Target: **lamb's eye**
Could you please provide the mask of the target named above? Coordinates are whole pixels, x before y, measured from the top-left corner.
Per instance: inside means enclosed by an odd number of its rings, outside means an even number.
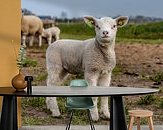
[[[100,28],[97,24],[96,26],[95,24],[96,28],[100,29]]]
[[[116,28],[116,25],[114,25],[113,24],[112,29]]]

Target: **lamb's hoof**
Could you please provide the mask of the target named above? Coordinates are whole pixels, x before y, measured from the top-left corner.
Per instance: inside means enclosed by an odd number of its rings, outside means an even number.
[[[90,109],[90,113],[93,121],[97,122],[99,120],[98,109],[96,107],[92,109]]]
[[[52,111],[52,117],[61,117],[61,115],[59,111],[58,112],[56,111]]]
[[[95,112],[91,112],[91,116],[93,121],[97,122],[99,119],[98,111],[97,113]]]
[[[97,115],[92,115],[92,119],[95,123],[96,122],[99,120],[99,116]]]
[[[110,118],[110,113],[109,112],[105,112],[104,114],[104,112],[100,112],[100,118],[101,118],[105,120],[111,119]]]

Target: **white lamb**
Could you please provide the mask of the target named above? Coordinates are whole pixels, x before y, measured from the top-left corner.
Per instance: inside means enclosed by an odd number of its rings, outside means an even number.
[[[33,43],[34,37],[37,33],[39,37],[39,45],[41,48],[42,44],[42,35],[41,37],[43,30],[43,24],[41,20],[41,19],[36,16],[32,15],[24,15],[23,17],[22,15],[21,25],[22,41],[23,44],[26,48],[26,38],[29,34],[31,39],[30,40],[29,46],[33,46]]]
[[[95,28],[96,36],[95,38],[83,41],[77,40],[59,40],[50,45],[47,50],[46,55],[46,61],[48,74],[47,85],[50,86],[56,86],[60,85],[68,73],[74,74],[84,72],[84,77],[88,82],[90,86],[110,86],[111,77],[112,71],[116,64],[115,51],[114,51],[117,28],[126,25],[128,21],[128,17],[123,16],[113,19],[109,17],[105,17],[98,19],[91,16],[87,16],[83,19],[89,26],[93,26]],[[58,107],[57,102],[55,97],[47,97],[46,100],[47,108],[51,110],[53,116],[59,116],[60,114]],[[110,118],[110,115],[108,107],[108,97],[101,97],[101,116],[106,119]],[[98,110],[96,106],[95,108],[91,109],[91,114],[94,121],[96,121],[99,119]],[[97,107],[97,97],[92,99]]]
[[[43,32],[42,36],[47,38],[48,42],[48,46],[49,45],[52,43],[52,39],[54,36],[55,40],[59,40],[60,33],[60,29],[57,27],[51,27],[46,29],[43,31]]]

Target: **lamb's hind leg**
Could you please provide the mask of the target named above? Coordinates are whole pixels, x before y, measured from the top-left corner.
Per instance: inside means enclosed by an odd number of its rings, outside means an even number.
[[[49,70],[48,73],[47,86],[53,86],[53,87],[61,85],[62,81],[65,77],[67,74],[68,73],[63,70],[57,71],[59,70],[55,71]],[[59,117],[60,115],[60,113],[57,102],[56,97],[46,97],[46,103],[48,110],[49,108],[52,113],[52,116],[55,117]]]
[[[100,116],[104,119],[109,119],[110,118],[110,114],[108,106],[108,97],[101,97],[101,105]],[[98,85],[101,86],[108,86],[109,87],[110,86],[111,74],[112,73],[105,73],[101,75],[99,79]]]
[[[48,39],[48,44],[49,46],[52,42],[52,36],[49,36]]]
[[[39,35],[39,47],[43,46],[42,45],[42,37],[43,36]]]
[[[33,46],[34,36],[32,35],[31,34],[30,39],[29,45],[30,47]]]
[[[22,43],[25,48],[26,46],[26,36],[24,34],[22,37]]]

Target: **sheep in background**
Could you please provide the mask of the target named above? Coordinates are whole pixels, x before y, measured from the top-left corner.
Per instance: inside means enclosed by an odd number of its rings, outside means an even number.
[[[84,77],[88,82],[90,86],[110,86],[111,77],[112,71],[116,64],[115,51],[114,51],[117,28],[123,26],[127,24],[128,18],[123,16],[113,19],[109,17],[105,17],[98,19],[91,16],[87,16],[83,19],[89,26],[93,26],[95,28],[96,36],[95,38],[82,41],[78,40],[59,40],[51,44],[48,48],[46,54],[46,60],[48,76],[47,81],[47,86],[57,86],[61,84],[63,80],[67,75],[69,73],[74,74],[84,72]],[[46,100],[47,108],[51,110],[53,116],[59,116],[60,114],[58,107],[57,102],[55,97],[47,97]],[[108,97],[101,97],[101,116],[106,119],[110,118],[110,115],[108,105]],[[99,118],[98,111],[97,107],[91,109],[92,120],[97,121]],[[97,97],[93,98],[95,106],[97,106],[97,101]]]
[[[42,36],[46,38],[47,38],[48,44],[49,46],[52,42],[52,38],[55,38],[55,40],[59,40],[60,33],[60,29],[57,27],[52,27],[48,28],[44,30]]]
[[[39,45],[41,48],[42,44],[42,35],[41,37],[43,30],[43,24],[41,20],[41,19],[36,16],[32,15],[24,15],[22,16],[21,25],[22,41],[23,44],[26,48],[26,38],[29,34],[30,36],[30,41],[29,46],[33,46],[33,40],[35,35],[38,34],[39,36]]]

